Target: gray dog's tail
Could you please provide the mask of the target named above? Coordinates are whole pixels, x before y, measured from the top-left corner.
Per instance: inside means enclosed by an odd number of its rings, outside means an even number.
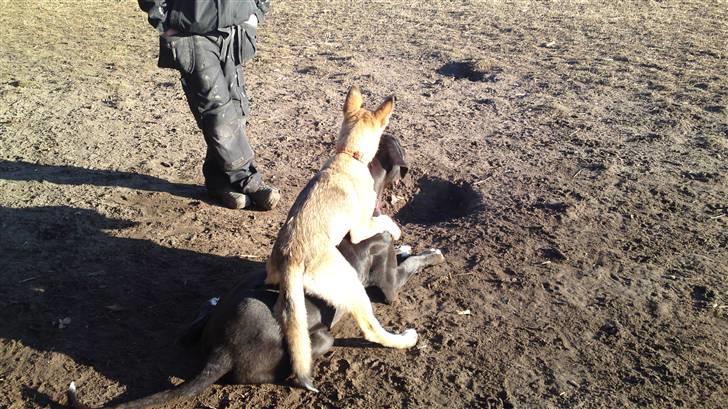
[[[192,397],[198,394],[218,380],[232,369],[232,358],[228,352],[221,350],[217,350],[210,355],[205,367],[196,377],[172,389],[160,392],[138,400],[121,404],[112,408],[119,409],[129,409],[144,408],[149,406],[158,405],[175,400]],[[87,406],[82,404],[77,398],[75,385],[72,381],[67,391],[67,396],[69,404],[72,408],[81,409],[91,409]]]

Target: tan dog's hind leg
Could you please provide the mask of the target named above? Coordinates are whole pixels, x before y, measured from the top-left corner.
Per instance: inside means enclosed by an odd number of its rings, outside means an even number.
[[[307,293],[317,296],[335,306],[351,313],[367,340],[389,347],[401,349],[413,347],[416,343],[418,338],[415,329],[408,329],[400,334],[393,334],[384,329],[374,315],[371,303],[365,290],[354,269],[336,249],[331,249],[326,255],[320,258],[318,263],[310,269],[304,277],[304,286]]]
[[[353,300],[355,305],[351,306],[351,314],[364,334],[365,338],[369,341],[377,343],[387,347],[402,349],[410,348],[414,346],[418,339],[417,332],[413,329],[407,329],[400,334],[393,334],[385,330],[378,321],[374,315],[371,303],[363,287],[362,288],[363,297],[357,297]]]

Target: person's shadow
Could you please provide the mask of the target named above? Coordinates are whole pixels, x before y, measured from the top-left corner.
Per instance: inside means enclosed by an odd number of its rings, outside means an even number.
[[[114,186],[146,191],[165,192],[177,196],[201,200],[205,199],[204,190],[201,186],[170,182],[156,177],[134,173],[101,169],[89,169],[73,166],[36,164],[22,161],[10,161],[0,160],[0,179],[23,181],[45,181],[57,184],[76,185]]]
[[[265,276],[264,266],[261,262],[198,253],[191,251],[163,247],[147,240],[114,237],[104,231],[123,229],[133,226],[131,221],[108,218],[90,210],[59,206],[32,208],[0,208],[0,338],[20,341],[25,347],[16,358],[29,358],[38,351],[60,352],[127,387],[130,392],[119,400],[136,398],[167,388],[169,375],[187,379],[199,369],[199,361],[190,358],[189,351],[175,343],[183,329],[195,317],[200,305],[212,296],[221,296],[237,282],[247,279],[256,284]],[[66,385],[74,376],[70,372],[68,379],[57,379]],[[22,391],[23,397],[38,396],[30,391]],[[141,189],[138,181],[130,184]],[[45,168],[46,176],[53,172]]]

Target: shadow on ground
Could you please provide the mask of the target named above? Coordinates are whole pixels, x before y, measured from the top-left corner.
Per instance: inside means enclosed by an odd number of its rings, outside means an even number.
[[[88,169],[74,166],[54,165],[46,165],[20,161],[13,162],[0,160],[0,179],[8,180],[49,182],[57,184],[77,185],[112,186],[148,191],[163,192],[186,198],[203,199],[204,189],[195,185],[173,183],[156,177],[127,172],[99,169]]]
[[[101,374],[126,386],[131,393],[121,399],[135,398],[168,386],[168,376],[177,376],[185,379],[198,370],[198,364],[176,341],[188,322],[194,318],[200,305],[212,296],[220,295],[242,279],[258,280],[264,272],[263,263],[163,247],[149,241],[114,237],[104,231],[125,229],[134,225],[131,221],[108,218],[90,210],[59,206],[20,209],[0,207],[0,244],[3,266],[0,276],[0,338],[19,341],[34,350],[62,352],[80,364],[92,367]],[[131,179],[130,185],[137,186],[143,179]],[[37,402],[43,405],[50,403],[46,397]],[[42,168],[46,175],[54,171]],[[26,390],[26,395],[38,395]]]

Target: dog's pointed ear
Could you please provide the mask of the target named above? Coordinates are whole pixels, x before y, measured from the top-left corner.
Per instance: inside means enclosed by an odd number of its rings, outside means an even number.
[[[378,107],[374,113],[375,118],[380,122],[382,127],[384,127],[388,125],[391,114],[394,108],[395,100],[395,96],[390,96]]]
[[[400,166],[401,177],[404,177],[408,171],[408,165],[405,157],[405,153],[398,138],[389,134],[384,134],[380,143],[381,147],[380,149],[386,150],[388,159],[392,166]]]
[[[349,90],[344,103],[343,111],[346,116],[350,116],[354,114],[360,110],[363,104],[363,101],[360,89],[356,86],[352,86]]]

